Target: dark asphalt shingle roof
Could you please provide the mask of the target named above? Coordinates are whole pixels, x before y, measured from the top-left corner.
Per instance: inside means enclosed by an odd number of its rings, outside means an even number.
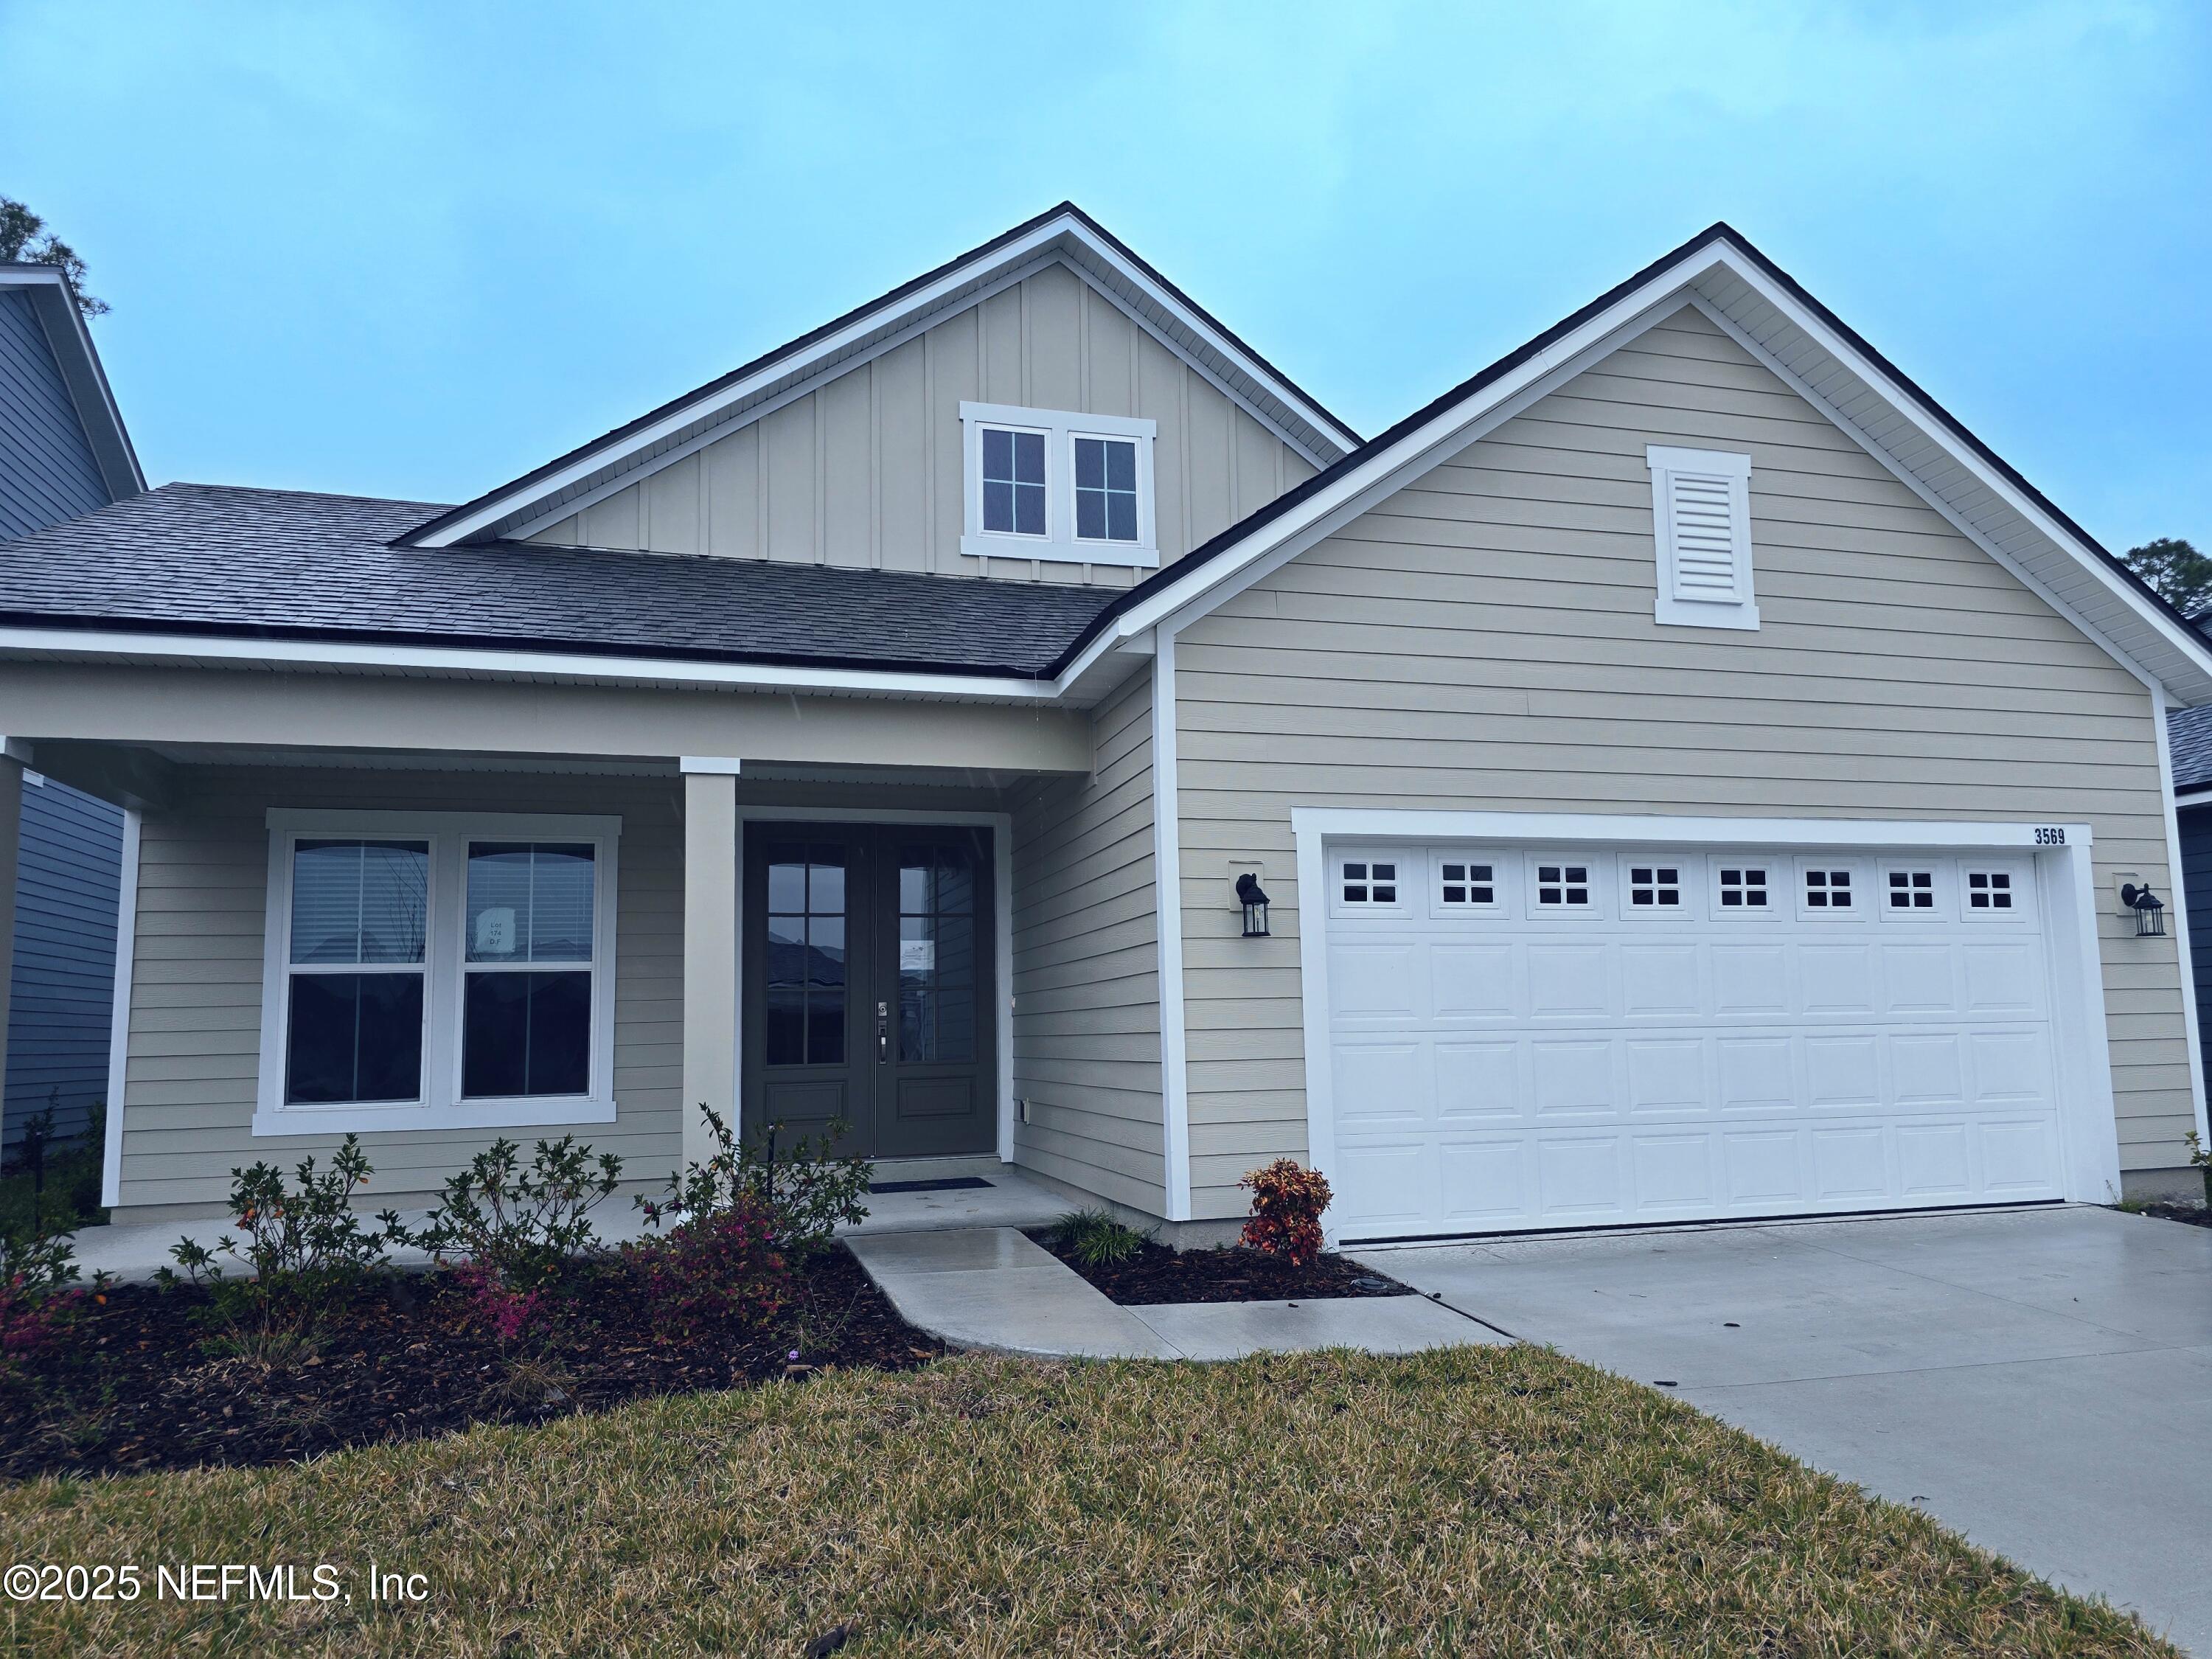
[[[2212,781],[2212,705],[2196,708],[2176,710],[2167,715],[2173,787],[2177,794]]]
[[[1034,676],[1043,673],[1113,595],[1093,588],[685,556],[507,543],[434,549],[393,548],[388,543],[441,509],[435,504],[195,484],[171,484],[0,545],[0,623],[325,640],[341,639],[732,661]]]

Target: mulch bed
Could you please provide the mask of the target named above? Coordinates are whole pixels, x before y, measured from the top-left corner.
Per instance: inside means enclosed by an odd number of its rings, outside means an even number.
[[[213,1330],[194,1315],[207,1305],[203,1292],[136,1285],[112,1289],[17,1380],[0,1387],[0,1474],[83,1474],[286,1462],[351,1446],[428,1437],[484,1421],[538,1421],[647,1396],[786,1380],[791,1349],[800,1350],[799,1379],[824,1366],[910,1369],[941,1354],[942,1344],[904,1322],[842,1245],[820,1255],[798,1274],[793,1300],[771,1328],[678,1336],[656,1322],[631,1270],[617,1259],[577,1264],[557,1291],[558,1316],[507,1352],[482,1325],[448,1274],[386,1274],[369,1284],[330,1322],[304,1359],[276,1370],[210,1352]]]
[[[1028,1235],[1115,1303],[1123,1305],[1270,1301],[1413,1295],[1411,1288],[1334,1254],[1325,1253],[1304,1269],[1242,1245],[1180,1252],[1148,1240],[1133,1259],[1115,1266],[1091,1266],[1080,1261],[1055,1243],[1050,1230],[1040,1229]]]

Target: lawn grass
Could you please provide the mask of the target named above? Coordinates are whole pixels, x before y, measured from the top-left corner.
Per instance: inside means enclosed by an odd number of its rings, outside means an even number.
[[[529,1430],[501,1428],[286,1466],[0,1487],[0,1561],[157,1562],[335,1564],[352,1602],[7,1607],[9,1651],[64,1654],[507,1655],[792,1654],[840,1621],[858,1621],[848,1656],[1460,1654],[2175,1654],[2128,1617],[2059,1594],[1902,1508],[1875,1502],[1673,1401],[1545,1351],[1517,1346],[1388,1358],[1337,1354],[1267,1357],[1230,1364],[1038,1364],[967,1356],[902,1374],[857,1371],[730,1393],[672,1397]],[[371,1562],[428,1576],[429,1599],[405,1607],[369,1606],[360,1577]]]

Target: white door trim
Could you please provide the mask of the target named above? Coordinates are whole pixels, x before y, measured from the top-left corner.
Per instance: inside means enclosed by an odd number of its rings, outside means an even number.
[[[118,908],[114,962],[103,1158],[102,1205],[112,1209],[119,1206],[124,1146],[125,1108],[130,1039],[133,1015],[132,994],[143,813],[126,808],[123,815]]]
[[[1013,1054],[1012,817],[1010,813],[750,805],[740,801],[737,809],[738,823],[737,1017],[741,1022],[745,996],[744,976],[744,884],[743,872],[749,824],[757,822],[903,823],[990,828],[994,832],[995,977],[1000,998],[995,1042],[998,1079],[996,1155],[1002,1164],[1014,1162],[1015,1097],[1013,1091]],[[736,1097],[742,1110],[744,1043],[738,1044]]]
[[[1328,1014],[1326,848],[1332,842],[1429,840],[1521,844],[1572,842],[1813,848],[1893,847],[2027,849],[2035,854],[2052,976],[2052,1022],[2060,1077],[2059,1115],[2065,1197],[2076,1201],[2110,1202],[2120,1193],[2118,1149],[2096,920],[2092,830],[2087,824],[1981,823],[1884,820],[1777,819],[1346,808],[1295,808],[1291,814],[1297,857],[1298,926],[1310,1161],[1325,1174],[1337,1165]],[[1339,1238],[1334,1221],[1325,1217],[1325,1231],[1332,1244]]]

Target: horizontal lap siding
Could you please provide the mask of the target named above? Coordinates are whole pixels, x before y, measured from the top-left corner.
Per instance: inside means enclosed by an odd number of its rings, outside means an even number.
[[[2123,869],[2164,874],[2166,852],[2154,717],[2145,688],[1694,311],[1672,318],[1180,635],[1176,659],[1194,1199],[1200,1217],[1239,1213],[1235,1179],[1261,1158],[1306,1152],[1292,806],[2087,822],[2094,827],[2100,894]],[[1759,632],[1662,628],[1652,619],[1656,560],[1647,443],[1748,451]],[[2100,914],[2123,1168],[2171,1167],[2192,1117],[2178,961],[2172,941],[2136,941],[2123,918]],[[1233,861],[1264,860],[1275,939],[1239,941],[1226,894]]]
[[[614,1080],[618,1116],[613,1124],[574,1126],[578,1139],[623,1158],[625,1176],[656,1183],[680,1161],[683,875],[681,812],[669,781],[546,776],[241,770],[205,774],[184,806],[143,815],[126,1081],[122,1203],[127,1206],[210,1203],[227,1196],[231,1168],[264,1159],[288,1166],[336,1148],[339,1137],[252,1137],[258,1068],[268,836],[267,808],[619,814],[623,822],[618,856]],[[485,1133],[406,1131],[363,1134],[379,1197],[430,1192],[495,1137]],[[524,1127],[506,1132],[526,1146],[538,1135]]]
[[[64,380],[29,295],[0,290],[0,540],[10,539],[107,504],[109,496]]]
[[[1138,574],[1125,567],[967,556],[960,551],[963,511],[962,400],[1154,420],[1156,520],[1161,558],[1170,562],[1311,474],[1313,467],[1187,363],[1064,266],[1052,265],[539,533],[535,539],[556,543],[1127,587]]]
[[[1014,795],[1014,1093],[1030,1103],[1030,1122],[1016,1125],[1016,1161],[1054,1178],[1155,1215],[1165,1212],[1151,754],[1149,671],[1127,683],[1095,716],[1097,771],[1091,778],[1025,785]]]
[[[51,1109],[57,1136],[73,1138],[86,1129],[93,1105],[105,1099],[107,1086],[122,821],[120,811],[105,802],[50,780],[23,784],[6,1067],[6,1140],[20,1140],[27,1117]]]

